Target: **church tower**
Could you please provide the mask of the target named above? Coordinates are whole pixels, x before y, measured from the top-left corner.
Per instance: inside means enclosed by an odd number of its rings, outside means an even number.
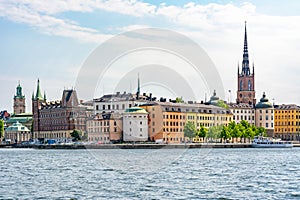
[[[32,99],[32,104],[33,122],[33,131],[35,132],[39,132],[40,130],[40,113],[39,113],[43,102],[44,104],[46,101],[46,97],[45,93],[43,98],[40,88],[40,82],[38,78],[37,85],[37,89],[36,94],[35,96],[33,92]]]
[[[245,27],[244,46],[243,55],[242,68],[240,73],[240,68],[238,64],[238,83],[237,98],[236,100],[238,104],[241,103],[246,103],[254,106],[256,103],[255,94],[254,69],[254,65],[253,63],[252,71],[252,73],[250,69],[249,62],[248,47],[247,36],[246,21],[245,23]]]
[[[25,97],[22,93],[22,88],[20,84],[20,80],[16,89],[16,95],[14,97],[14,103],[13,108],[15,116],[16,115],[23,113],[25,113],[26,106],[25,103]]]

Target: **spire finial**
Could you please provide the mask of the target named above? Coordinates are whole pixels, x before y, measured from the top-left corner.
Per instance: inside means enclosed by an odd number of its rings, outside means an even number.
[[[243,59],[242,66],[242,74],[249,75],[250,75],[249,60],[248,49],[247,36],[246,21],[245,22],[245,26],[244,41]]]

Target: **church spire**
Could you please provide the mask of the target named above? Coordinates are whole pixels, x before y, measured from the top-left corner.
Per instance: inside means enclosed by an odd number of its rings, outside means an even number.
[[[139,72],[138,74],[138,82],[137,95],[137,99],[139,99],[140,93],[140,83]]]
[[[246,23],[247,23],[245,20],[245,28],[244,43],[243,57],[242,66],[242,74],[249,75],[250,75],[249,60],[248,49],[247,34]]]
[[[40,88],[40,83],[39,85],[40,82],[38,78],[37,86],[37,90],[35,98],[37,100],[43,100],[43,98]]]

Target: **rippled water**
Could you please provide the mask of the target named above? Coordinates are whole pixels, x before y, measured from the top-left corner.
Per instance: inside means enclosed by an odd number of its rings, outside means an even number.
[[[0,199],[300,199],[300,147],[291,149],[189,149],[185,151],[176,149],[150,150],[47,150],[23,149],[0,149]]]

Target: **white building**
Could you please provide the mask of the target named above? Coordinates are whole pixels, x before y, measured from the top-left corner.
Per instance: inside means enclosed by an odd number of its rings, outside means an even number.
[[[108,113],[112,112],[121,114],[124,113],[126,109],[143,104],[148,101],[152,99],[152,95],[150,93],[150,96],[146,96],[146,94],[144,94],[138,98],[136,94],[126,93],[127,92],[122,93],[118,92],[115,94],[109,94],[105,95],[100,98],[96,99],[93,100],[93,104],[94,114],[103,113]]]
[[[274,135],[274,108],[273,106],[266,97],[265,93],[263,93],[263,97],[261,98],[259,103],[256,104],[255,109],[256,107],[255,120],[255,125],[258,127],[263,127],[265,128],[268,135],[273,137]]]
[[[133,107],[126,109],[126,110],[123,114],[123,141],[128,141],[134,142],[143,141],[147,141],[149,136],[148,135],[148,113],[145,109],[138,107]]]
[[[230,110],[233,115],[233,121],[237,122],[235,123],[239,123],[243,120],[247,121],[249,124],[254,125],[255,125],[255,110],[252,105],[245,103],[241,103],[237,104],[233,103],[229,105]]]
[[[5,138],[6,140],[10,140],[14,143],[19,143],[25,141],[29,141],[31,138],[31,133],[29,129],[25,126],[18,122],[17,122],[9,126],[5,131]]]

